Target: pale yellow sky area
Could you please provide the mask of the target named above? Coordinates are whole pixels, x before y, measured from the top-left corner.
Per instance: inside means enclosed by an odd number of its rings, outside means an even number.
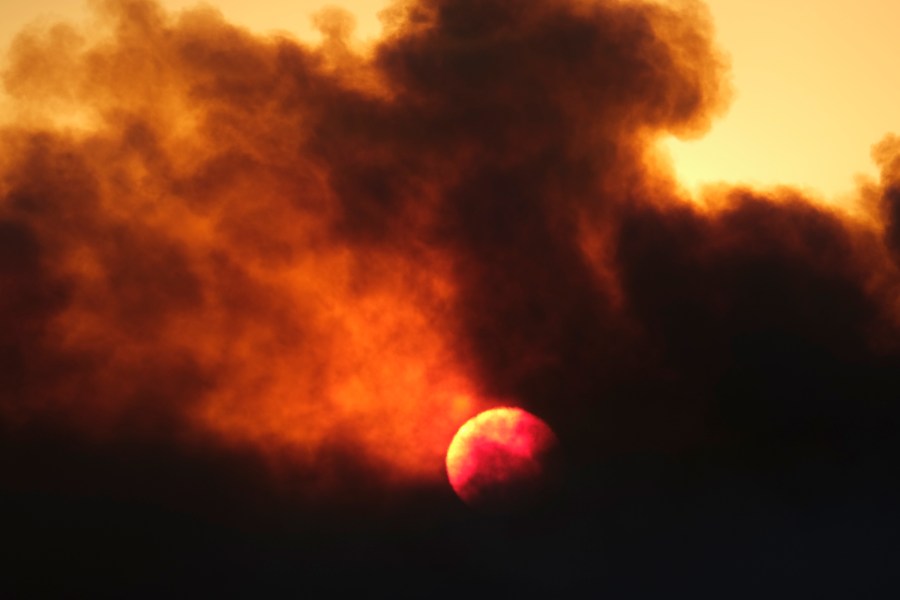
[[[893,31],[900,22],[900,1],[884,0],[709,0],[720,46],[730,55],[736,96],[729,111],[699,141],[666,141],[680,179],[690,189],[706,182],[751,183],[765,186],[784,184],[803,187],[832,198],[852,192],[856,174],[876,176],[869,149],[888,132],[900,132],[900,37]],[[380,29],[377,14],[387,1],[375,0],[210,0],[228,19],[261,32],[278,30],[309,39],[316,34],[309,16],[326,5],[343,6],[356,14],[360,38],[374,38]],[[17,30],[34,20],[86,20],[87,2],[80,0],[31,0],[27,2],[4,2],[0,10],[0,43],[4,48]],[[197,4],[196,0],[164,0],[162,4],[174,10]]]
[[[854,175],[878,176],[870,155],[871,147],[890,131],[900,133],[900,38],[895,31],[900,20],[900,2],[893,0],[712,0],[708,3],[712,12],[720,45],[730,54],[736,95],[729,112],[700,140],[686,143],[675,141],[670,145],[680,179],[689,186],[716,181],[807,187],[833,199],[855,189]]]

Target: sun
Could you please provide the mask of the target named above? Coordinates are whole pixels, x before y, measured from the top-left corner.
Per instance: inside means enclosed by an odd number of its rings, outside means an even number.
[[[468,420],[457,432],[448,449],[446,459],[447,475],[452,488],[463,502],[473,508],[490,512],[507,512],[529,507],[544,499],[560,478],[559,442],[554,432],[543,420],[519,408],[501,407],[485,411]]]

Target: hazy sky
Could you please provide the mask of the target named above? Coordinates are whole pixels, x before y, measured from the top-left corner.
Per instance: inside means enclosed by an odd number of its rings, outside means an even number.
[[[832,197],[852,191],[856,173],[875,175],[869,148],[889,131],[900,131],[900,74],[895,65],[900,46],[894,27],[900,17],[900,3],[877,0],[709,0],[721,46],[731,55],[736,95],[730,111],[699,141],[669,143],[680,179],[689,186],[708,181],[745,182],[767,185],[786,184],[806,187]],[[306,38],[315,35],[309,16],[324,5],[344,6],[357,14],[359,37],[374,37],[380,28],[377,14],[386,0],[216,0],[212,2],[230,19],[260,31],[286,30]],[[33,0],[27,3],[7,2],[0,9],[0,38],[4,46],[18,28],[36,19],[58,17],[83,19],[88,3],[75,0]],[[194,0],[164,0],[163,5],[178,8],[198,4]]]

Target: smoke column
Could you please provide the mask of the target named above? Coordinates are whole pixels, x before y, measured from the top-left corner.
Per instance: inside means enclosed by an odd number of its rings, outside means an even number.
[[[0,131],[0,427],[4,440],[2,485],[9,489],[80,490],[163,499],[170,507],[216,505],[222,489],[239,511],[268,497],[288,498],[291,506],[389,505],[395,495],[445,487],[444,452],[459,424],[486,408],[513,403],[547,419],[569,454],[576,489],[587,498],[610,486],[607,468],[620,456],[669,457],[707,473],[722,470],[766,484],[806,467],[839,477],[865,464],[896,470],[900,352],[900,143],[888,136],[873,152],[882,169],[881,183],[861,189],[852,216],[791,189],[722,188],[701,199],[685,197],[656,144],[662,136],[700,134],[728,107],[728,62],[714,43],[711,20],[701,2],[445,0],[400,1],[385,12],[385,35],[368,54],[351,48],[352,16],[337,10],[320,13],[321,46],[250,34],[206,7],[170,14],[150,0],[108,0],[95,5],[102,27],[87,32],[66,24],[23,31],[11,46],[3,79],[15,118]]]

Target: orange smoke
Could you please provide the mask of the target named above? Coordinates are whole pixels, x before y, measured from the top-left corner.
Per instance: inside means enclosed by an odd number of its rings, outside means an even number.
[[[331,101],[373,103],[377,90],[350,90],[329,65],[329,55],[285,40],[256,38],[203,9],[169,16],[151,2],[106,2],[106,31],[87,37],[65,25],[19,36],[5,81],[26,124],[5,129],[2,219],[13,254],[26,253],[22,272],[4,273],[5,299],[21,303],[4,309],[5,322],[19,322],[17,357],[24,362],[20,389],[6,389],[3,410],[25,419],[47,414],[105,437],[130,436],[134,427],[207,428],[224,439],[290,454],[311,465],[319,452],[333,445],[356,447],[371,464],[399,478],[440,476],[444,451],[458,424],[482,406],[446,331],[455,291],[447,255],[422,246],[414,222],[396,224],[410,232],[391,246],[367,245],[338,230],[344,215],[335,197],[339,174],[303,147],[330,140],[313,140]],[[397,200],[427,202],[428,189],[408,189]],[[59,125],[69,113],[80,115],[81,127]],[[378,149],[354,149],[376,162]]]
[[[464,420],[503,397],[535,408],[559,431],[587,444],[687,446],[703,442],[704,408],[721,379],[758,359],[754,327],[836,348],[868,348],[860,331],[878,330],[883,315],[897,315],[898,208],[896,142],[885,142],[877,153],[886,171],[882,186],[867,191],[869,220],[854,221],[791,192],[723,191],[703,209],[685,201],[653,149],[661,134],[702,132],[727,103],[726,64],[712,43],[711,21],[699,3],[537,1],[518,9],[506,0],[426,0],[398,3],[386,15],[386,36],[368,56],[353,54],[345,14],[322,13],[322,46],[249,34],[206,8],[170,15],[150,0],[111,0],[101,3],[102,30],[85,33],[67,25],[23,32],[12,46],[4,82],[16,114],[0,134],[2,383],[0,405],[5,423],[51,422],[103,443],[145,437],[170,443],[249,447],[332,480],[330,455],[349,455],[384,481],[438,481],[449,439]],[[597,398],[676,395],[670,403],[622,402],[610,411]],[[848,317],[832,336],[830,313]],[[640,436],[602,430],[628,431],[643,419]]]

